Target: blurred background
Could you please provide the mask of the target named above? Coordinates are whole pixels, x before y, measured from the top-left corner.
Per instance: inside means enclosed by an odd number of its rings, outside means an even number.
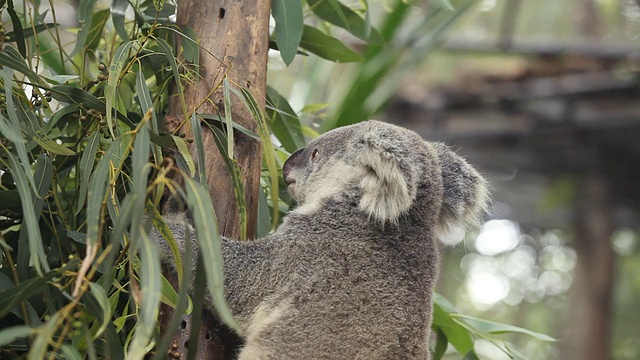
[[[398,9],[393,1],[368,3],[373,18],[380,18],[382,34],[392,26],[393,49],[365,49],[365,63],[337,64],[313,57],[300,57],[287,69],[275,51],[270,60],[269,84],[289,99],[292,106],[309,123],[324,129],[373,117],[411,128],[430,140],[443,141],[457,149],[487,177],[493,189],[494,208],[490,218],[476,233],[454,235],[443,244],[444,262],[438,291],[454,302],[461,312],[524,327],[556,337],[556,343],[545,343],[526,336],[510,335],[497,338],[508,341],[528,359],[640,359],[640,247],[638,241],[640,190],[637,167],[640,163],[640,0],[483,0],[451,2],[460,15],[439,7],[438,1],[417,3],[397,25],[390,20]],[[484,360],[508,358],[489,342],[478,341],[477,351]],[[353,48],[360,46],[356,38],[351,41]]]

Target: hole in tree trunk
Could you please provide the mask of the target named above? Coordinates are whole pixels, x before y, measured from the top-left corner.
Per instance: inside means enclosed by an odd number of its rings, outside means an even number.
[[[220,8],[219,11],[219,18],[222,19],[224,18],[226,10],[224,8]]]

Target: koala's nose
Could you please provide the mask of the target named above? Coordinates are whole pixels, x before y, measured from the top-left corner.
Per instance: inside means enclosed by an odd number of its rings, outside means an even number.
[[[291,175],[292,168],[297,164],[299,158],[301,153],[306,149],[302,148],[296,151],[292,154],[290,156],[285,162],[282,169],[283,174],[283,178],[286,184],[289,185],[295,182],[295,179]]]

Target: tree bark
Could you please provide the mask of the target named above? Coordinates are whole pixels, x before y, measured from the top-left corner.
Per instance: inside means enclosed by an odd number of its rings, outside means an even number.
[[[222,87],[216,89],[227,75],[231,84],[249,89],[262,109],[265,105],[269,18],[270,14],[270,1],[180,0],[178,4],[177,23],[180,27],[189,26],[194,30],[200,43],[200,80],[195,83],[186,84],[184,91],[188,114],[224,114]],[[203,137],[206,155],[204,171],[215,210],[221,235],[239,239],[240,229],[238,210],[231,180],[226,164],[218,150],[211,132],[203,125]],[[242,133],[235,132],[234,155],[239,164],[243,179],[247,208],[247,234],[249,238],[255,237],[261,167],[261,144]],[[197,347],[196,359],[229,359],[234,357],[237,341],[219,333],[213,335],[219,327],[214,324],[215,320],[208,314],[204,315]],[[190,119],[185,119],[179,96],[174,90],[166,120],[167,130],[171,131],[184,122],[180,131],[185,133],[186,138],[192,138],[192,133],[188,125]],[[190,317],[184,316],[183,321],[172,341],[169,355],[174,358],[186,358],[187,350],[186,345],[190,335]],[[250,113],[239,99],[233,99],[231,111],[233,121],[255,132],[257,127]],[[164,307],[161,324],[166,325],[172,315],[170,308]],[[190,152],[194,159],[197,155],[194,146],[190,144]],[[172,283],[177,288],[177,283],[174,276]]]
[[[613,231],[612,204],[610,184],[604,176],[597,174],[589,174],[582,178],[577,202],[574,245],[577,253],[577,264],[573,289],[566,337],[560,358],[572,360],[605,360],[611,358],[610,347],[611,335],[611,308],[615,259],[611,238]]]

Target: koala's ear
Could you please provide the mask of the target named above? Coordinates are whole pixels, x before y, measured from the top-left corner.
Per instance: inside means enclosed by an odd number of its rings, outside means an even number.
[[[387,125],[379,127],[372,126],[370,130],[360,135],[355,139],[356,163],[364,172],[360,184],[363,194],[359,207],[371,217],[383,223],[388,222],[396,222],[399,216],[408,210],[415,199],[419,174],[419,170],[411,160],[409,145],[398,130]]]
[[[456,154],[447,146],[437,142],[434,146],[436,150],[441,168],[443,184],[443,200],[436,230],[439,236],[446,236],[452,229],[459,228],[465,230],[470,227],[479,226],[482,219],[487,213],[490,204],[488,185],[484,178],[470,165],[462,158]]]

